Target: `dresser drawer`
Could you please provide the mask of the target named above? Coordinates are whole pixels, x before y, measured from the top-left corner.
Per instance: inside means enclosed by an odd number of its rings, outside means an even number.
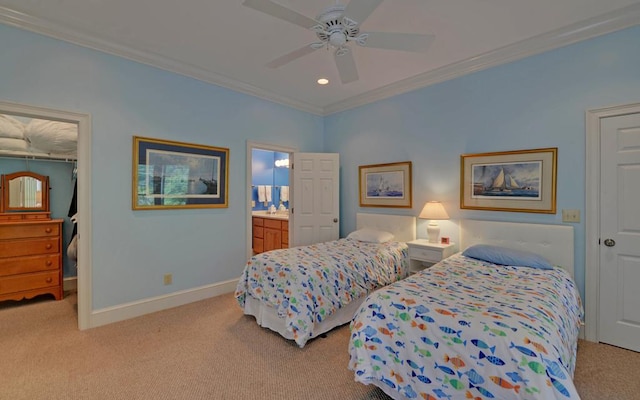
[[[41,288],[56,286],[60,284],[59,272],[57,271],[52,272],[47,272],[19,275],[0,278],[0,295],[16,292]]]
[[[0,277],[3,276],[51,270],[59,270],[61,263],[61,258],[59,254],[55,254],[53,255],[46,255],[23,257],[0,258]]]
[[[60,252],[59,237],[53,238],[34,239],[24,240],[18,240],[0,241],[0,255],[3,257],[14,257],[35,255],[44,254],[55,254]]]
[[[409,250],[409,257],[414,259],[431,262],[437,262],[442,260],[442,251],[425,249],[410,247]]]
[[[4,224],[0,223],[0,240],[9,239],[31,238],[38,237],[55,237],[59,236],[60,230],[59,224],[55,223],[35,223],[13,224]]]

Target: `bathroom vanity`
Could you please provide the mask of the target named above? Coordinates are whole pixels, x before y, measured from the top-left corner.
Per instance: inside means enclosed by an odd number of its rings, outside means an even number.
[[[258,254],[267,251],[289,247],[289,217],[288,213],[270,213],[267,211],[254,211],[252,214],[252,245],[254,254]]]

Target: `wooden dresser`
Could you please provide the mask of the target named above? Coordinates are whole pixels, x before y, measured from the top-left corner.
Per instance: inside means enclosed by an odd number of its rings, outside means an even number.
[[[49,203],[49,177],[28,171],[20,171],[0,176],[0,301],[29,299],[42,294],[52,294],[57,301],[63,298],[62,243],[62,219],[51,219]]]
[[[62,262],[62,219],[52,220],[41,220],[0,221],[0,301],[7,300],[20,300],[42,294],[52,294],[56,300],[61,300],[63,295]]]

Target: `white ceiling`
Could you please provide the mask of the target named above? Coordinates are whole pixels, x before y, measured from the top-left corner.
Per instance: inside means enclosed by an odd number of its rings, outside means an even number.
[[[244,6],[242,0],[0,0],[0,22],[38,32],[271,100],[323,116],[339,111],[588,38],[640,23],[640,0],[384,0],[361,26],[361,31],[375,31],[432,34],[436,37],[427,52],[423,54],[352,46],[360,80],[347,84],[340,83],[332,52],[321,49],[276,69],[264,66],[270,61],[318,39],[312,31]],[[325,8],[336,3],[332,0],[276,0],[280,4],[314,19]],[[316,79],[327,77],[331,82],[325,86],[317,86]]]

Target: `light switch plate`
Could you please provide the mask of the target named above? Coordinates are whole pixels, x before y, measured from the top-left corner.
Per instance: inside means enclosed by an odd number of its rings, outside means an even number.
[[[562,212],[562,221],[565,222],[571,222],[575,223],[580,222],[580,210],[576,209],[563,209]]]

